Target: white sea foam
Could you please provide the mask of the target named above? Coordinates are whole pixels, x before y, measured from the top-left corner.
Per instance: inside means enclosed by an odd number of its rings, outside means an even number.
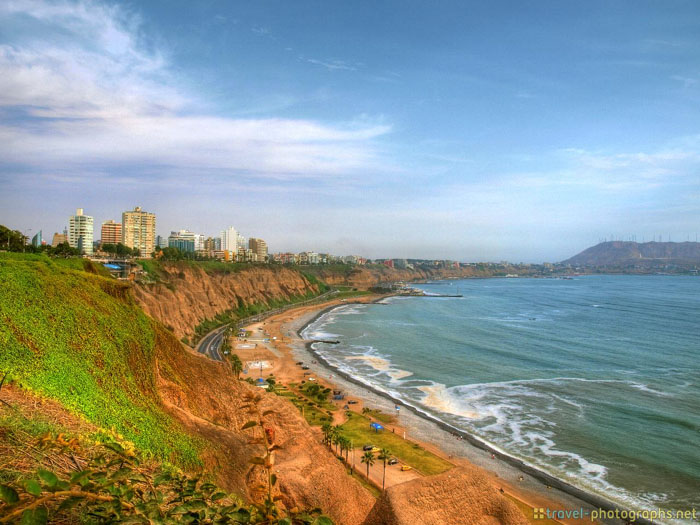
[[[389,371],[391,364],[387,359],[373,355],[368,355],[364,354],[362,355],[353,355],[344,357],[347,360],[356,360],[361,361],[367,364],[376,370],[383,372]]]

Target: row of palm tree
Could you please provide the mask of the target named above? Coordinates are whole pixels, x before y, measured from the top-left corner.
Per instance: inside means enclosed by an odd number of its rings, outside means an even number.
[[[349,453],[352,449],[352,444],[350,440],[341,435],[340,425],[333,426],[329,423],[325,423],[321,428],[324,437],[322,442],[331,448],[335,445],[335,452],[342,456],[345,452],[345,459],[347,462]],[[386,468],[388,460],[392,457],[390,452],[387,448],[382,448],[377,456],[371,451],[366,451],[361,458],[361,462],[367,465],[367,478],[369,478],[370,467],[374,465],[377,459],[383,462],[382,490],[385,490],[386,474]]]

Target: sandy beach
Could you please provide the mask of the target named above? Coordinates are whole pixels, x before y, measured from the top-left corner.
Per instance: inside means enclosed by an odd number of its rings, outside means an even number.
[[[247,376],[255,379],[273,374],[277,382],[285,384],[296,383],[313,378],[322,385],[341,390],[346,394],[346,399],[339,403],[345,404],[349,399],[357,403],[349,405],[351,410],[361,412],[363,407],[378,409],[387,414],[395,414],[395,402],[384,395],[371,389],[327,366],[310,349],[311,341],[304,340],[300,334],[306,326],[329,310],[349,303],[338,301],[333,301],[323,304],[296,308],[268,318],[263,321],[247,326],[249,337],[239,339],[234,346],[243,363],[265,361],[264,369],[250,368]],[[566,491],[557,489],[555,482],[547,483],[536,472],[534,476],[525,468],[506,460],[501,454],[480,447],[422,414],[402,407],[395,424],[390,425],[394,432],[416,442],[434,454],[456,465],[470,465],[479,467],[487,472],[495,487],[530,507],[544,507],[552,509],[594,509],[598,506],[590,504]],[[387,485],[399,483],[420,475],[414,472],[400,473],[400,469],[387,469]],[[340,424],[345,420],[344,409],[334,412],[334,424]],[[364,297],[351,302],[367,303],[377,299],[377,297]],[[564,523],[573,523],[581,520],[558,520]],[[310,369],[304,371],[298,362],[302,362]]]

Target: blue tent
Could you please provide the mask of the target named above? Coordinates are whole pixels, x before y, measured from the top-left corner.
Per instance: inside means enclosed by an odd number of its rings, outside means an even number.
[[[375,432],[377,432],[382,429],[384,428],[381,424],[374,422],[370,424],[371,428],[375,429]]]

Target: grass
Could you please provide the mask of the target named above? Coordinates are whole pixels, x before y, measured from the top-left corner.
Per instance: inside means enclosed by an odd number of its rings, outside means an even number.
[[[287,387],[281,384],[277,384],[275,392],[279,396],[287,398],[291,402],[300,410],[308,423],[313,426],[320,426],[327,422],[332,421],[332,416],[328,415],[327,410],[319,406],[317,401],[306,397],[297,391],[289,389],[297,386],[292,383]]]
[[[404,440],[402,436],[393,433],[387,429],[377,432],[370,428],[370,419],[354,412],[350,412],[349,419],[341,427],[342,435],[353,441],[354,447],[361,447],[365,444],[371,444],[377,447],[387,449],[404,463],[409,465],[424,475],[432,475],[441,473],[453,467],[451,463],[426,450],[416,443],[409,440]]]
[[[334,299],[343,299],[360,297],[365,296],[372,295],[373,292],[366,290],[349,290],[347,291],[339,291],[339,293],[334,296]]]
[[[379,410],[375,409],[370,409],[367,413],[371,418],[375,419],[380,422],[386,424],[394,424],[396,420],[395,416],[391,414],[387,414]]]
[[[180,424],[165,412],[156,389],[154,370],[154,323],[131,301],[126,284],[91,273],[89,267],[78,268],[78,263],[39,258],[35,256],[19,258],[0,255],[0,371],[7,372],[9,380],[30,391],[55,399],[72,412],[105,429],[113,430],[148,455],[186,467],[198,465],[200,444],[186,434]]]

